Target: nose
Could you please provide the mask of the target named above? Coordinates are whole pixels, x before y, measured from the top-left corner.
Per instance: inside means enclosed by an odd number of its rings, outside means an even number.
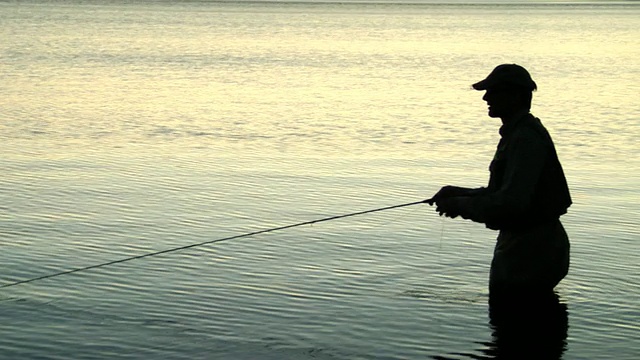
[[[486,91],[482,98],[484,101],[488,102],[488,93],[489,95],[488,91]]]

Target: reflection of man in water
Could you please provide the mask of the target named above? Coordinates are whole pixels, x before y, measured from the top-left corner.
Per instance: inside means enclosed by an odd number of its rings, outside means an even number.
[[[564,349],[567,332],[567,317],[566,306],[560,303],[553,289],[567,274],[569,266],[569,243],[567,235],[559,219],[571,204],[568,186],[551,137],[538,119],[530,114],[532,92],[538,88],[526,69],[514,64],[498,65],[484,80],[472,85],[477,90],[486,90],[483,98],[489,106],[488,116],[501,119],[500,138],[494,158],[489,167],[490,175],[488,186],[474,189],[454,186],[445,186],[426,202],[435,203],[440,214],[453,218],[458,216],[485,224],[490,229],[499,230],[490,272],[490,315],[494,341],[483,352],[492,359],[559,359]]]
[[[556,294],[552,292],[532,294],[524,298],[516,299],[508,304],[492,305],[490,309],[490,324],[493,331],[493,340],[489,347],[481,350],[491,359],[508,360],[560,360],[566,348],[566,342],[568,327],[568,314],[566,305],[560,302]]]
[[[560,302],[558,297],[552,292],[528,297],[517,303],[512,303],[507,306],[490,306],[490,326],[492,330],[492,339],[488,342],[477,342],[483,346],[472,352],[457,352],[444,355],[430,356],[435,360],[458,360],[462,359],[491,360],[560,360],[566,349],[566,341],[568,329],[568,314],[566,305]]]
[[[489,106],[488,116],[502,119],[500,131],[501,138],[493,160],[490,165],[490,179],[487,187],[472,189],[446,185],[429,200],[431,204],[436,203],[439,214],[454,218],[458,216],[485,224],[488,228],[499,230],[491,268],[489,287],[492,300],[515,294],[549,292],[566,276],[569,266],[569,240],[559,219],[571,204],[571,200],[566,180],[551,138],[539,119],[530,114],[532,92],[538,87],[523,67],[513,64],[504,64],[497,67],[483,80],[472,85],[477,90],[486,90],[483,98]]]

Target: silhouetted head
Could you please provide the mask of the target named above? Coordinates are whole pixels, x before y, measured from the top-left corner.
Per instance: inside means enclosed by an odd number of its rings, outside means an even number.
[[[532,92],[536,90],[537,86],[526,69],[516,64],[503,64],[498,66],[483,80],[471,85],[475,90],[487,90],[482,100],[485,100],[489,106],[489,116],[502,118],[504,120],[522,111],[527,111],[531,108]]]

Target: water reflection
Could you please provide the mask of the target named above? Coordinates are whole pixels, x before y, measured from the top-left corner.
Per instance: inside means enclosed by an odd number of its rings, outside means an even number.
[[[492,296],[489,302],[489,323],[492,333],[492,341],[480,343],[483,347],[473,354],[461,353],[450,354],[446,356],[431,356],[438,360],[469,359],[525,360],[529,359],[560,360],[565,351],[568,328],[568,312],[566,303],[562,302],[556,293],[551,292],[543,294],[532,294],[504,297]]]

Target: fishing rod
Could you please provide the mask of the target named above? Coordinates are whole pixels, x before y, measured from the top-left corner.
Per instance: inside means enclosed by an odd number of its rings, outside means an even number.
[[[406,207],[425,203],[432,204],[432,199],[419,201],[384,207],[368,210],[329,217],[266,229],[207,241],[143,254],[129,257],[107,262],[59,272],[14,282],[2,285],[0,285],[0,289],[33,282],[60,276],[89,270],[108,266],[134,260],[183,250],[226,241],[277,231],[288,229],[296,227],[334,220],[348,217],[393,209],[397,208]]]

